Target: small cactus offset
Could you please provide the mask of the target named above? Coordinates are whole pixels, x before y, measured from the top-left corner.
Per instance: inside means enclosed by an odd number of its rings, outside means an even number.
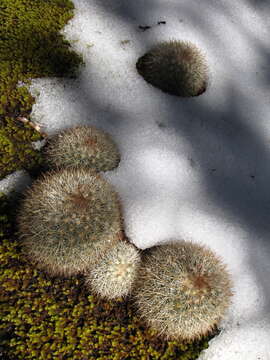
[[[65,130],[56,135],[50,139],[44,151],[47,164],[55,168],[68,167],[78,167],[82,166],[91,168],[98,172],[111,170],[117,167],[120,161],[120,154],[116,145],[111,138],[110,135],[92,126],[79,126]]]
[[[168,339],[197,340],[214,330],[223,316],[230,303],[231,291],[231,282],[230,277],[224,266],[217,256],[206,247],[189,242],[182,241],[178,242],[160,245],[146,250],[143,256],[143,262],[135,286],[135,300],[139,313],[148,325],[161,335]]]
[[[138,270],[140,263],[140,259],[139,250],[135,248],[132,244],[123,241],[118,243],[104,254],[100,254],[100,258],[89,270],[89,274],[86,275],[86,285],[90,287],[98,296],[108,299],[114,299],[124,297],[130,293],[138,272]]]
[[[198,48],[193,44],[188,42],[172,40],[172,41],[162,42],[154,47],[143,56],[138,59],[136,66],[139,74],[143,76],[146,81],[153,85],[170,94],[184,97],[197,96],[203,93],[206,89],[208,81],[207,69],[207,65],[204,57]]]
[[[27,193],[21,205],[18,216],[18,228],[23,247],[27,256],[40,267],[52,275],[62,275],[67,276],[81,272],[87,269],[91,263],[95,261],[96,256],[123,238],[123,228],[119,201],[116,193],[108,183],[92,170],[83,168],[79,169],[63,169],[58,172],[45,173],[43,179],[37,180]]]

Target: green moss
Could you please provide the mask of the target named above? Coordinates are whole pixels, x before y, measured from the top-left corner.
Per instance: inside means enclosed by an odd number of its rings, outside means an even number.
[[[41,154],[31,146],[31,142],[40,139],[41,135],[32,128],[16,120],[18,116],[28,117],[30,113],[35,100],[30,93],[25,85],[29,85],[29,79],[46,76],[75,77],[78,67],[82,62],[82,58],[70,49],[70,45],[59,32],[72,17],[74,8],[70,0],[1,0],[0,9],[0,178],[20,168],[30,169],[41,161]]]
[[[167,359],[189,360],[197,358],[201,350],[208,346],[208,337],[199,342],[189,343],[181,343],[174,341],[161,341],[153,331],[147,329],[134,314],[133,306],[131,300],[121,301],[108,301],[100,300],[88,293],[83,285],[83,279],[79,276],[71,278],[52,278],[32,267],[22,255],[19,244],[10,230],[14,228],[12,224],[8,227],[11,213],[18,207],[12,204],[12,212],[5,198],[1,197],[0,202],[1,216],[7,214],[1,223],[7,230],[0,235],[0,261],[2,265],[0,272],[0,316],[1,320],[0,329],[0,348],[4,349],[6,358],[19,360],[33,359],[38,360],[63,359],[81,360],[85,359],[116,360],[130,359],[134,360]]]
[[[0,121],[1,124],[0,129],[0,178],[1,178],[10,173],[21,168],[30,169],[37,164],[41,163],[42,158],[39,152],[34,150],[31,142],[37,140],[41,138],[40,134],[32,129],[29,125],[25,125],[22,123],[18,122],[12,117],[4,116]]]

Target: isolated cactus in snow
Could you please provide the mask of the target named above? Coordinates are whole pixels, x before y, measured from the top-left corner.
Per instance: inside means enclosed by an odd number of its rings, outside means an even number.
[[[140,262],[139,250],[135,248],[132,244],[123,241],[118,243],[112,248],[107,250],[106,253],[100,254],[98,261],[89,269],[89,272],[86,276],[86,285],[90,287],[96,294],[103,298],[112,299],[123,297],[129,294],[136,278]]]
[[[65,130],[54,136],[50,139],[44,151],[45,155],[45,159],[48,165],[54,167],[80,167],[82,166],[92,168],[97,171],[105,171],[114,169],[118,166],[120,159],[120,154],[116,145],[113,141],[110,135],[92,126],[79,126]]]
[[[167,339],[176,339],[193,340],[198,339],[212,331],[222,318],[230,302],[231,293],[231,280],[226,268],[214,253],[205,247],[191,242],[179,241],[181,242],[160,245],[146,250],[141,268],[139,272],[135,286],[135,300],[139,313],[148,325],[157,331]]]
[[[146,81],[166,92],[175,95],[186,97],[201,95],[206,89],[208,80],[207,71],[207,65],[204,57],[198,48],[193,44],[189,42],[179,41],[174,40],[160,43],[153,48],[143,56],[138,59],[136,66],[139,74],[143,76]]]
[[[42,179],[36,181],[28,191],[21,205],[18,216],[18,228],[24,250],[27,256],[41,268],[53,275],[69,275],[84,271],[94,262],[97,256],[123,238],[122,221],[118,196],[108,183],[92,170],[83,168],[76,169],[63,169],[58,172],[53,172],[45,174]]]

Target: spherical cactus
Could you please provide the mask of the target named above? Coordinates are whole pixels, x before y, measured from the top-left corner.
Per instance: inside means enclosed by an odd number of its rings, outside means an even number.
[[[117,194],[108,183],[92,170],[83,168],[79,169],[63,169],[58,172],[53,172],[45,174],[42,179],[36,181],[28,191],[21,205],[18,216],[18,232],[22,240],[22,246],[27,256],[39,267],[44,269],[52,275],[62,275],[67,276],[85,271],[99,254],[123,238],[121,212]]]
[[[115,246],[108,250],[103,255],[101,254],[98,260],[89,270],[89,272],[86,276],[86,285],[93,291],[102,298],[113,299],[125,296],[129,294],[137,275],[140,262],[140,258],[139,251],[132,244],[124,242],[118,242]]]
[[[44,150],[45,159],[48,165],[55,168],[68,167],[80,167],[82,166],[91,168],[97,171],[105,171],[114,169],[118,166],[120,159],[120,155],[116,145],[108,134],[91,126],[79,126],[65,130],[56,135],[49,140],[47,145]]]
[[[222,263],[214,253],[205,247],[189,242],[183,241],[161,245],[148,249],[143,257],[143,262],[135,286],[135,300],[139,313],[148,325],[168,339],[196,340],[209,333],[216,327],[228,307],[232,293],[230,276]]]
[[[139,74],[143,76],[146,81],[166,92],[175,95],[186,97],[201,95],[206,89],[208,81],[207,70],[207,65],[204,57],[196,46],[191,43],[182,41],[169,41],[158,44],[138,60],[136,66]]]

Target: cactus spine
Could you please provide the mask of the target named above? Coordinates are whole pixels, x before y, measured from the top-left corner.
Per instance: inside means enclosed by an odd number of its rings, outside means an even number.
[[[56,135],[49,140],[47,145],[44,150],[45,158],[48,165],[55,168],[70,167],[86,167],[91,168],[98,172],[112,170],[118,166],[120,159],[119,151],[109,134],[102,131],[91,126],[79,126],[65,130]]]
[[[118,196],[111,186],[97,174],[91,170],[83,168],[76,169],[63,169],[59,171],[45,174],[41,180],[37,180],[27,193],[19,211],[18,222],[18,227],[23,247],[26,253],[37,265],[53,275],[69,275],[84,271],[94,261],[99,253],[104,251],[122,238],[122,221]]]
[[[140,262],[140,258],[139,251],[132,244],[124,242],[119,242],[104,254],[100,254],[100,258],[89,270],[89,272],[86,276],[86,285],[90,287],[96,294],[103,298],[112,299],[123,297],[129,294],[137,275]]]
[[[139,273],[135,287],[135,300],[139,313],[149,326],[156,330],[167,339],[182,339],[193,340],[198,339],[212,331],[223,316],[230,302],[231,290],[231,282],[230,277],[223,264],[214,253],[205,247],[190,242],[180,241],[181,242],[162,245],[151,248],[146,251],[141,269]]]
[[[195,96],[202,94],[206,89],[208,81],[207,70],[207,65],[204,57],[199,49],[193,44],[189,42],[179,41],[173,40],[175,41],[170,41],[159,43],[143,56],[139,58],[136,64],[137,69],[140,75],[142,75],[146,81],[155,86],[168,93],[184,97]]]

